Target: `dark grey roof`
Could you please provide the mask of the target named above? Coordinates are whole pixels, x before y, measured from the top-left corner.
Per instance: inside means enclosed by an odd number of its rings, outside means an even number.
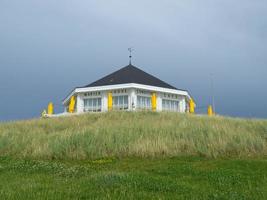
[[[119,84],[134,83],[160,87],[172,89],[178,89],[157,78],[149,74],[134,66],[130,64],[129,66],[124,67],[119,70],[104,77],[88,85],[84,86],[85,87],[91,87],[102,86]]]

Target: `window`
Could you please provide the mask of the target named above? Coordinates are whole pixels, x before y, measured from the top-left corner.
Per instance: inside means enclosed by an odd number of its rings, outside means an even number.
[[[113,96],[113,109],[116,110],[128,110],[128,95],[123,95],[125,96]]]
[[[84,111],[89,112],[101,112],[102,103],[101,102],[101,98],[92,98],[88,99],[84,99]]]
[[[163,99],[162,102],[162,110],[165,111],[171,111],[178,112],[179,110],[179,101],[171,100]]]
[[[151,102],[151,97],[139,96],[137,96],[137,109],[141,109],[150,110],[152,109]]]

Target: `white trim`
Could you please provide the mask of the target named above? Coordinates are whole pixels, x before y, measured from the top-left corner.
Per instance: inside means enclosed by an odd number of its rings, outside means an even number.
[[[91,92],[96,91],[101,91],[114,90],[123,88],[126,89],[131,88],[147,90],[165,93],[169,93],[173,94],[182,95],[188,97],[190,100],[191,98],[188,92],[187,91],[179,90],[172,89],[159,87],[146,85],[133,83],[129,83],[127,84],[121,84],[102,86],[94,87],[76,88],[63,100],[63,104],[65,105],[71,97],[72,96],[77,93]]]

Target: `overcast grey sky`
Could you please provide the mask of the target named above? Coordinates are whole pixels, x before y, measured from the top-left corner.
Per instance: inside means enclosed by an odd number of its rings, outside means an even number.
[[[74,87],[85,85],[128,64],[128,47],[134,46],[133,64],[142,69],[179,88],[187,89],[196,100],[198,107],[206,106],[211,103],[210,92],[210,74],[214,73],[216,108],[219,114],[235,116],[267,118],[267,0],[261,0],[165,0],[137,0],[133,1],[123,0],[56,0],[0,0],[0,87],[1,91],[0,102],[0,120],[11,120],[38,117],[49,101],[54,101],[58,112],[61,108],[61,101]]]

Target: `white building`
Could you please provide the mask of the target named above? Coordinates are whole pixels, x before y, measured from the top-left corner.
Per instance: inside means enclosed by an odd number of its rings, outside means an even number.
[[[144,110],[165,111],[182,112],[187,112],[188,108],[188,103],[191,98],[189,94],[186,90],[181,90],[174,87],[149,74],[130,64],[127,66],[90,84],[83,87],[76,87],[63,101],[65,111],[68,112],[68,108],[70,103],[71,97],[75,98],[74,113],[95,112],[105,112],[111,110],[125,110],[129,111]]]

